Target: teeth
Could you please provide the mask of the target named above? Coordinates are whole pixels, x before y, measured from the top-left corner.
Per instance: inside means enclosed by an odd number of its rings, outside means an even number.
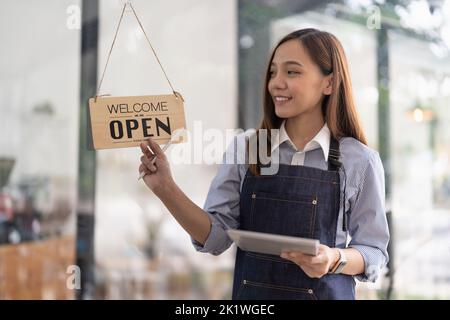
[[[276,102],[277,101],[281,101],[279,102],[290,100],[290,98],[286,97],[275,97]]]

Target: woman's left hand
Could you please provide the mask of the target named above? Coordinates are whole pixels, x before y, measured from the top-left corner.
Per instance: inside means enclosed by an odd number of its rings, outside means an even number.
[[[335,248],[331,248],[325,245],[319,245],[319,250],[318,255],[314,256],[307,255],[297,251],[284,251],[281,255],[282,258],[289,260],[293,262],[299,266],[309,277],[314,278],[320,278],[328,273],[331,267],[338,261],[339,257],[339,251]]]

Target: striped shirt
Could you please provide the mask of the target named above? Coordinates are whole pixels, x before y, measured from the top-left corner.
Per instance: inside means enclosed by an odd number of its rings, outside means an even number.
[[[340,248],[351,247],[357,249],[362,255],[365,265],[365,273],[356,276],[357,280],[375,282],[388,261],[387,247],[389,240],[389,233],[385,210],[385,199],[384,170],[378,152],[371,149],[354,138],[346,137],[339,140],[340,144],[341,160],[346,174],[345,203],[348,227],[347,231],[343,231],[342,225],[343,213],[343,202],[340,200],[340,209],[337,227],[336,246]],[[226,228],[239,228],[239,211],[240,193],[248,166],[247,164],[226,164],[225,159],[233,159],[237,153],[236,145],[241,136],[237,136],[227,149],[224,156],[224,163],[220,165],[218,172],[211,184],[204,207],[209,216],[211,223],[211,231],[203,246],[192,238],[192,242],[197,251],[219,255],[231,246],[232,242],[225,232]],[[330,141],[330,132],[326,123],[312,140],[308,142],[303,150],[298,150],[288,136],[283,122],[279,131],[278,144],[272,145],[272,151],[278,151],[280,164],[301,165],[327,170],[327,163]],[[342,168],[340,172],[341,190],[341,200],[343,197],[344,174]]]

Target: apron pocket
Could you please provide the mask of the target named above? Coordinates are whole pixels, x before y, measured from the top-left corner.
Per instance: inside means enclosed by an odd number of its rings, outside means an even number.
[[[314,234],[316,219],[316,215],[318,200],[317,196],[308,196],[292,194],[277,194],[258,191],[252,194],[251,219],[252,231],[271,233],[299,237],[314,238]]]
[[[241,284],[237,295],[237,299],[260,300],[279,300],[277,299],[286,300],[318,300],[314,293],[313,289],[307,288],[300,288],[271,284],[252,281],[247,280],[243,280]]]

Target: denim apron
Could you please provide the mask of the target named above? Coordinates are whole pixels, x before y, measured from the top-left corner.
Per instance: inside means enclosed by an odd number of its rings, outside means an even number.
[[[310,167],[293,165],[279,165],[279,169],[276,175],[255,176],[248,170],[244,180],[240,197],[240,229],[299,237],[319,239],[321,243],[332,248],[336,246],[336,233],[340,202],[339,151],[339,142],[331,137],[328,161],[328,171]],[[237,247],[232,299],[311,299],[355,299],[355,282],[352,276],[340,274],[328,274],[319,279],[307,276],[299,266],[278,256],[244,251]]]

